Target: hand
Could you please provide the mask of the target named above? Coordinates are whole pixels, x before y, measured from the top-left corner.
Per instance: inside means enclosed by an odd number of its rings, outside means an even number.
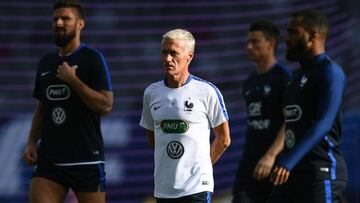
[[[253,177],[257,180],[261,180],[268,177],[274,164],[275,160],[275,156],[269,154],[265,154],[258,162],[255,168],[253,173]]]
[[[36,164],[37,160],[38,160],[37,149],[35,144],[27,144],[25,148],[23,158],[28,165],[32,165]]]
[[[62,62],[64,63],[58,67],[57,74],[56,76],[61,80],[67,83],[71,83],[72,80],[77,77],[76,74],[76,70],[78,67],[77,65],[71,66],[66,62]]]
[[[289,178],[290,172],[285,169],[284,167],[280,166],[275,166],[271,173],[270,178],[270,182],[271,182],[275,185],[281,185],[287,182],[288,178]]]

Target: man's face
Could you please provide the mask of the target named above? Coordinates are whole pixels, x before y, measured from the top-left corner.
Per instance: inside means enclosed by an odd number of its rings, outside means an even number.
[[[304,57],[308,51],[309,49],[309,43],[308,45],[309,37],[309,33],[305,31],[304,27],[303,27],[299,18],[293,18],[289,23],[287,28],[286,45],[287,49],[286,50],[286,58],[289,60],[294,61],[298,61]]]
[[[272,53],[274,52],[274,45],[269,41],[265,38],[265,36],[262,31],[250,31],[248,34],[248,38],[247,45],[248,55],[250,59],[257,62],[263,60]]]
[[[53,25],[55,44],[60,47],[64,47],[70,43],[75,37],[80,30],[82,29],[83,25],[83,20],[79,19],[78,15],[76,14],[76,10],[72,8],[60,8],[56,10],[55,9],[53,16]]]
[[[172,76],[178,75],[184,73],[187,69],[193,56],[193,52],[188,50],[187,46],[185,41],[181,40],[170,40],[168,39],[164,41],[163,42],[161,46],[162,52],[162,58],[163,66],[165,73],[166,74]]]

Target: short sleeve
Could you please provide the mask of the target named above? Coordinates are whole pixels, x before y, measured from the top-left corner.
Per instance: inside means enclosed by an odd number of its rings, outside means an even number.
[[[149,130],[154,131],[154,124],[153,117],[152,117],[149,104],[150,104],[150,95],[149,91],[145,90],[143,98],[143,103],[142,114],[140,122],[140,126],[144,128]]]
[[[94,50],[96,53],[92,60],[93,60],[92,65],[93,65],[92,69],[93,69],[92,81],[93,87],[95,90],[103,90],[112,91],[112,87],[110,75],[107,62],[104,56],[100,51]]]

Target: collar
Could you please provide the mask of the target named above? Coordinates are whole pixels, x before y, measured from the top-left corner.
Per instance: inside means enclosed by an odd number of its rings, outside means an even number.
[[[193,76],[194,75],[190,74],[189,75],[186,81],[184,81],[186,82],[182,84],[181,87],[185,86],[186,85],[192,80]],[[170,88],[168,84],[167,78],[165,76],[164,83],[165,86]]]
[[[320,63],[323,59],[327,58],[327,54],[325,52],[321,54],[313,57],[312,59],[306,60],[301,60],[300,62],[301,68],[308,69],[306,68],[311,68],[315,65]]]

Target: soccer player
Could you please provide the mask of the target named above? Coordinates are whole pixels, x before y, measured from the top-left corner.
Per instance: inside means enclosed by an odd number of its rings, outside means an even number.
[[[105,203],[105,195],[104,148],[100,125],[100,116],[108,113],[112,110],[113,94],[107,64],[102,53],[88,47],[80,42],[80,33],[84,26],[84,12],[82,6],[75,1],[65,0],[54,3],[53,8],[53,26],[55,42],[59,49],[44,56],[38,66],[35,83],[34,96],[39,101],[34,114],[32,124],[24,154],[25,161],[31,165],[35,165],[29,193],[29,203],[62,203],[70,187],[74,191],[80,203]],[[40,139],[39,148],[35,147]]]
[[[288,60],[299,61],[301,68],[295,72],[285,92],[284,110],[285,116],[285,139],[284,150],[281,154],[279,159],[271,174],[271,180],[276,186],[286,183],[281,189],[273,191],[269,202],[297,202],[318,203],[343,202],[342,200],[347,178],[347,171],[344,159],[340,151],[340,144],[342,124],[341,113],[341,108],[346,78],[341,66],[335,63],[331,57],[325,53],[325,43],[329,30],[328,20],[324,14],[316,10],[306,10],[295,13],[288,24],[286,42],[287,47],[286,56]]]
[[[233,190],[233,203],[264,203],[272,190],[272,184],[268,181],[268,177],[275,161],[276,155],[282,150],[284,140],[283,136],[276,139],[278,134],[282,132],[283,118],[281,108],[283,94],[289,79],[289,71],[282,65],[277,62],[275,55],[280,36],[280,32],[275,24],[267,20],[260,20],[252,23],[249,29],[247,47],[249,58],[257,64],[255,71],[249,75],[244,84],[243,91],[247,112],[247,130],[245,147],[243,155],[237,172]]]
[[[155,162],[154,178],[155,186],[154,195],[158,203],[174,202],[178,203],[201,202],[210,202],[214,186],[213,173],[213,166],[230,143],[230,136],[228,122],[228,116],[223,98],[219,90],[212,84],[189,73],[189,65],[194,56],[195,40],[192,34],[186,30],[180,29],[175,29],[164,34],[161,45],[163,68],[165,79],[154,83],[147,87],[144,93],[142,114],[140,125],[146,129],[150,146],[155,148],[154,158]],[[210,144],[210,131],[212,127],[215,135],[214,141]]]

